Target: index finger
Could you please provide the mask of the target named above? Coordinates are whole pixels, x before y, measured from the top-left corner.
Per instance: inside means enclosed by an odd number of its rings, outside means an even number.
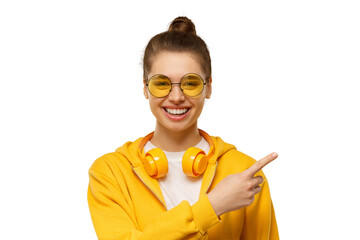
[[[268,155],[255,163],[249,168],[246,171],[252,176],[256,174],[258,172],[264,167],[271,162],[277,158],[278,154],[275,152]]]

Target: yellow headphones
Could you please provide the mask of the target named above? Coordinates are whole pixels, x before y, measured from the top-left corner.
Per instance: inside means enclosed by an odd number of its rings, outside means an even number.
[[[191,147],[187,149],[183,156],[182,160],[182,164],[183,172],[187,175],[192,177],[196,177],[205,172],[208,162],[208,161],[214,153],[214,145],[210,136],[206,132],[199,129],[200,134],[210,145],[210,150],[207,156],[204,151],[200,149],[195,147]],[[145,145],[153,136],[154,131],[143,138],[138,147],[138,152],[140,156],[146,171],[151,177],[158,178],[162,177],[166,175],[168,171],[168,164],[166,156],[164,152],[159,148],[155,148],[149,151],[144,154],[143,149]]]

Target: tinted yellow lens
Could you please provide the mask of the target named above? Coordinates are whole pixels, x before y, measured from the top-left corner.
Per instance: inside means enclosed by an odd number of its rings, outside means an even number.
[[[169,94],[169,93],[171,89],[171,82],[169,78],[163,75],[156,75],[152,77],[151,77],[148,83],[148,87],[151,94],[156,97],[163,97]]]
[[[203,91],[204,83],[202,79],[199,75],[195,74],[188,74],[184,76],[181,81],[181,88],[184,94],[193,97],[198,95]]]

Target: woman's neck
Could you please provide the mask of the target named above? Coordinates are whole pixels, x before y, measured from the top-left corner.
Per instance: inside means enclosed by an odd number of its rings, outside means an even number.
[[[202,136],[200,134],[196,124],[190,128],[180,131],[170,131],[163,126],[157,123],[152,139],[150,140],[153,145],[160,148],[165,151],[172,152],[177,152],[184,151],[190,147],[197,145],[201,140]]]

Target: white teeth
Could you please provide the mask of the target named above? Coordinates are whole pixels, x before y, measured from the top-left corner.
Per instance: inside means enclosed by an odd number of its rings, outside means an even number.
[[[177,109],[165,108],[165,109],[168,113],[176,115],[180,115],[185,113],[190,109],[184,108],[186,109]]]

